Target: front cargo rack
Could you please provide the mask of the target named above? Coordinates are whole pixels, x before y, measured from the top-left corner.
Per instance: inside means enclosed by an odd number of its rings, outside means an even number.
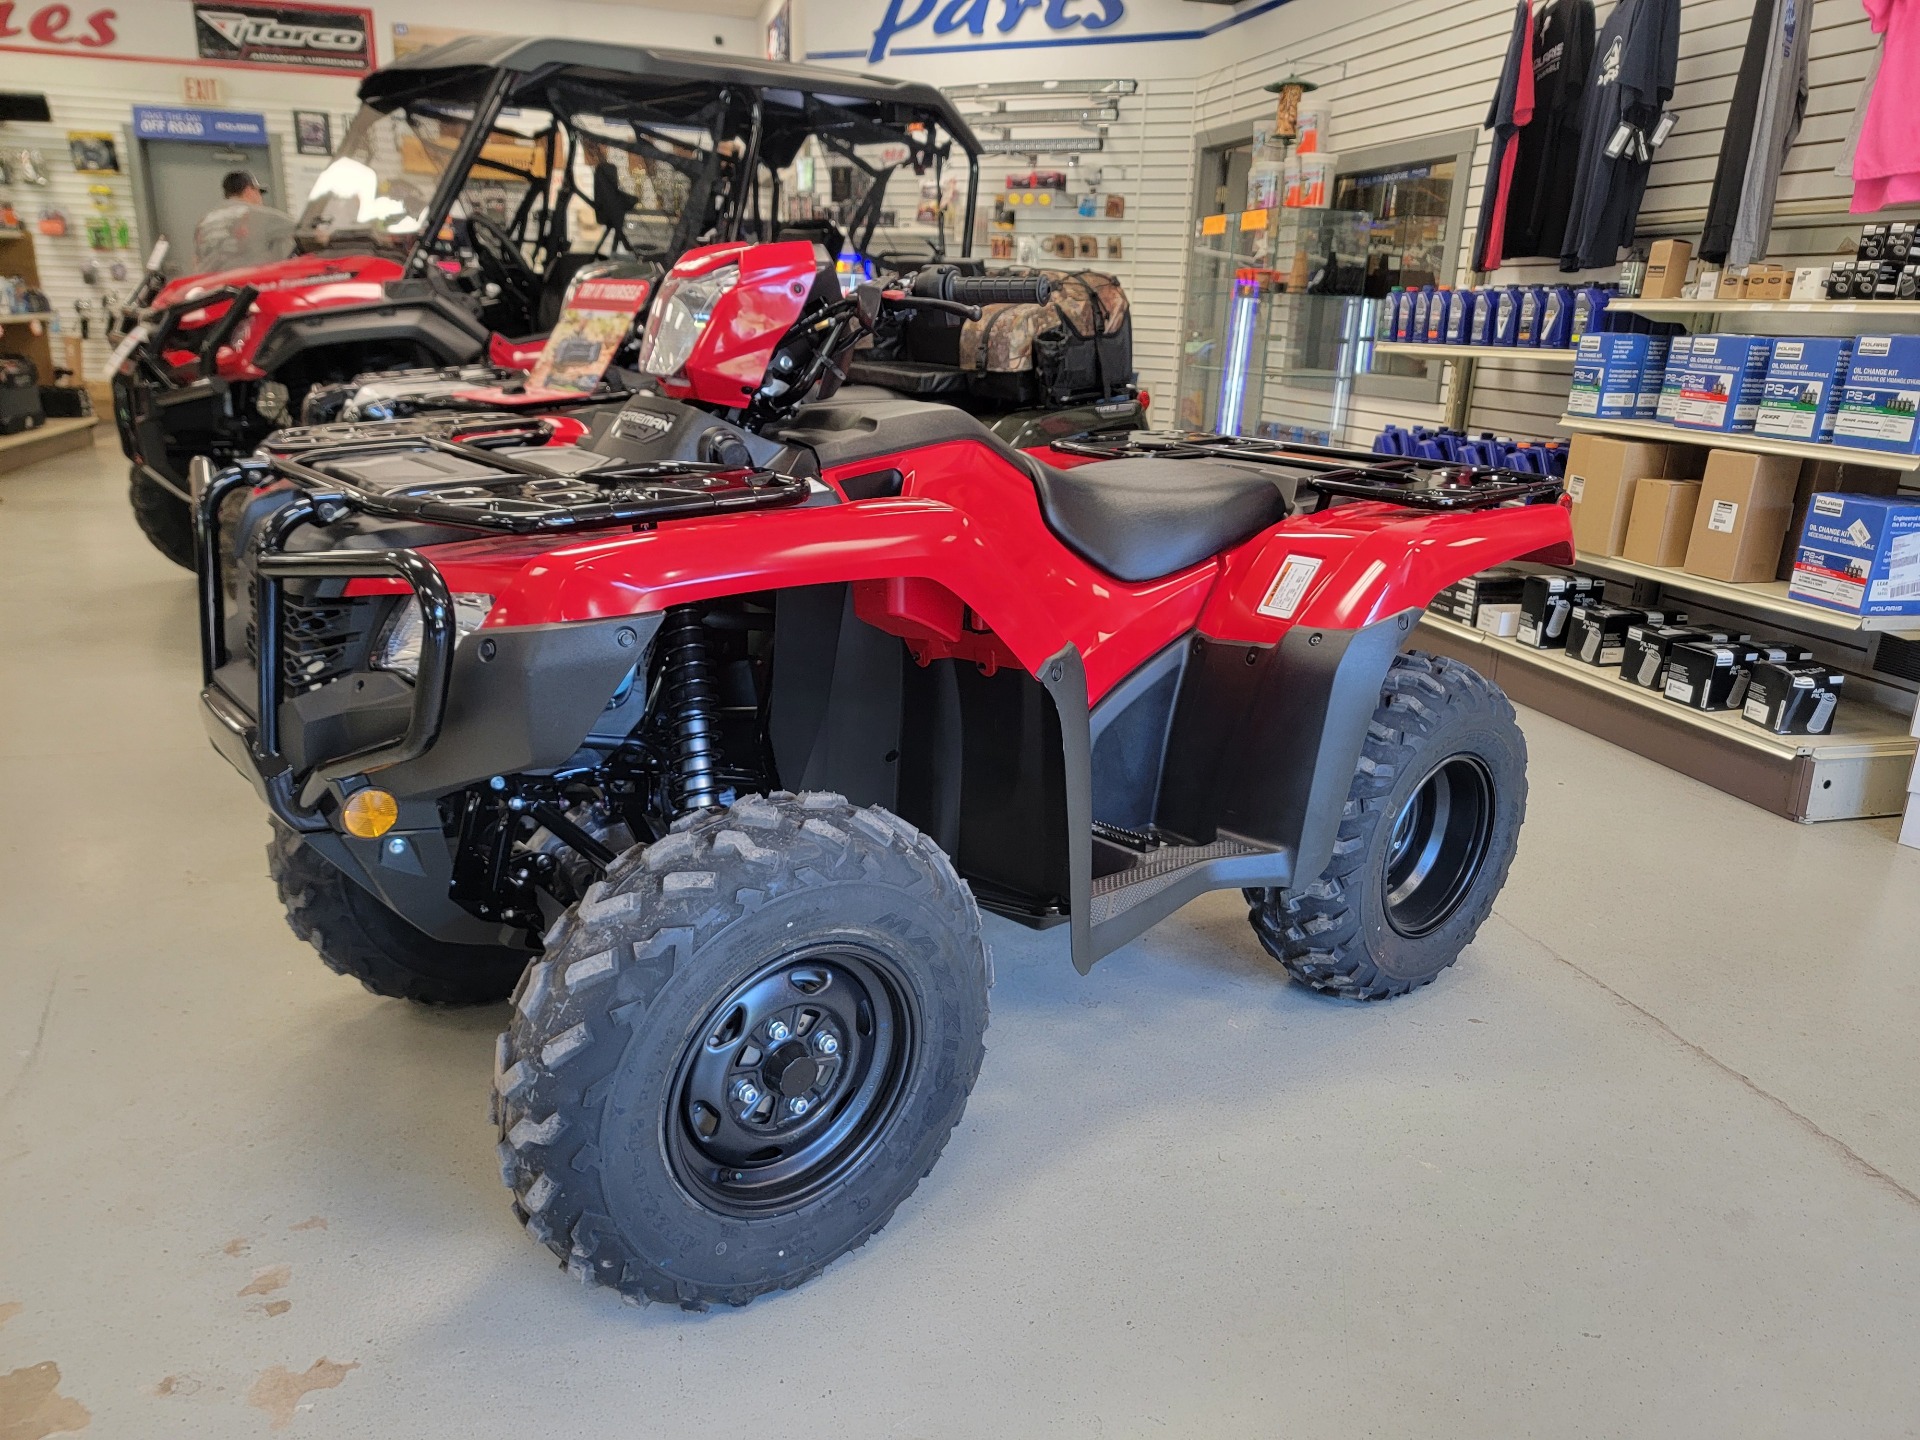
[[[601,458],[575,448],[498,450],[488,443],[510,443],[544,422],[526,417],[503,417],[497,422],[464,416],[456,440],[440,421],[427,421],[396,432],[390,421],[376,434],[276,435],[263,466],[310,493],[323,524],[337,510],[521,536],[544,535],[801,504],[810,496],[809,479],[759,468],[686,461],[580,463]],[[414,476],[375,475],[407,457],[418,457]]]
[[[1302,484],[1320,493],[1323,506],[1336,498],[1363,499],[1434,511],[1466,511],[1513,503],[1540,503],[1558,500],[1564,488],[1560,479],[1510,470],[1407,457],[1381,456],[1370,452],[1307,444],[1290,444],[1203,432],[1136,431],[1115,439],[1090,435],[1052,442],[1052,448],[1068,454],[1100,460],[1147,456],[1165,459],[1228,459],[1310,472]]]

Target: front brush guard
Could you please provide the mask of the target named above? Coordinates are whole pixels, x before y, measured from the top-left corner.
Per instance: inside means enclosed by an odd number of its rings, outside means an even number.
[[[330,782],[395,766],[423,756],[439,736],[445,716],[456,642],[452,593],[437,567],[417,550],[339,551],[306,555],[286,554],[284,545],[295,530],[320,518],[331,497],[303,494],[274,515],[261,538],[254,580],[257,688],[254,713],[221,682],[218,672],[228,663],[219,548],[219,509],[226,497],[242,486],[256,484],[271,467],[254,460],[213,475],[209,461],[194,461],[194,520],[199,586],[204,710],[220,728],[212,734],[216,745],[236,767],[253,774],[255,786],[277,819],[294,830],[313,831],[326,827],[312,807]],[[296,796],[292,768],[280,745],[284,583],[294,579],[348,580],[361,578],[398,578],[409,586],[423,614],[420,660],[407,730],[394,742],[314,764]]]

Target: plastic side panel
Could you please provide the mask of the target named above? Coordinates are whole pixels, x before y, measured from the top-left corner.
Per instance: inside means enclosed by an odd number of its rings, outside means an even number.
[[[752,246],[740,253],[741,276],[737,285],[720,298],[683,371],[696,399],[737,408],[760,387],[779,343],[799,318],[814,283],[816,262],[811,244],[797,241]]]
[[[1200,616],[1199,629],[1212,639],[1272,644],[1294,626],[1355,631],[1404,611],[1422,607],[1447,584],[1501,563],[1524,557],[1568,562],[1573,556],[1569,515],[1563,506],[1549,504],[1437,515],[1364,501],[1283,522],[1224,556],[1224,577]]]
[[[429,553],[455,590],[496,595],[487,626],[543,624],[648,612],[715,596],[794,586],[915,577],[936,581],[965,604],[1031,675],[1070,643],[1083,658],[1089,701],[1094,701],[1171,640],[1191,630],[1220,572],[1217,560],[1144,585],[1124,585],[1092,567],[1061,545],[1045,527],[1031,481],[984,443],[957,441],[860,461],[847,475],[894,466],[906,475],[902,497],[666,523],[651,532],[613,534],[558,548],[543,542],[479,541],[432,547]]]

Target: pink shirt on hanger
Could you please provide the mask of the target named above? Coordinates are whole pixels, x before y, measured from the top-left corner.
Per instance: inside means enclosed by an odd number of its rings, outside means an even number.
[[[1854,213],[1867,213],[1894,205],[1920,203],[1920,0],[1862,0],[1873,30],[1884,35],[1884,55],[1868,106],[1853,169],[1856,186],[1851,208]]]

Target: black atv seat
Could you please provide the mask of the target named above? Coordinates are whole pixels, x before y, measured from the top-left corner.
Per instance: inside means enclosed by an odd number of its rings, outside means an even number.
[[[1023,455],[1034,478],[1044,518],[1056,535],[1080,556],[1119,580],[1140,583],[1172,574],[1249,539],[1291,514],[1303,474],[1229,460],[1145,458],[1113,459],[1062,471]]]
[[[875,386],[906,396],[942,396],[968,393],[969,387],[968,373],[954,366],[911,360],[879,360],[860,353],[850,361],[847,372],[849,383]]]
[[[805,407],[769,438],[810,448],[822,469],[835,469],[956,440],[976,441],[990,447],[1033,479],[1045,523],[1063,543],[1091,564],[1122,581],[1140,583],[1176,573],[1253,536],[1291,514],[1297,488],[1307,477],[1304,473],[1227,459],[1170,459],[1150,456],[1098,462],[1068,470],[1056,469],[1008,445],[973,416],[953,406],[912,400],[884,391],[848,389],[830,400]]]

